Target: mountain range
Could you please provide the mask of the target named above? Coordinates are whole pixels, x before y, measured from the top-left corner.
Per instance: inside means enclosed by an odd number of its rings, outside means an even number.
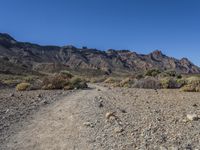
[[[173,70],[177,72],[187,74],[191,73],[193,74],[200,73],[200,68],[186,58],[178,59],[164,55],[160,50],[156,50],[149,54],[144,55],[128,50],[117,50],[111,49],[104,51],[88,48],[87,47],[77,48],[71,45],[65,46],[43,46],[36,44],[25,42],[20,42],[16,40],[8,34],[0,33],[0,73],[7,73],[18,74],[26,72],[34,71],[38,72],[51,72],[55,71],[68,69],[75,70],[100,71],[106,74],[115,73],[133,73],[146,71],[151,69],[168,70]]]

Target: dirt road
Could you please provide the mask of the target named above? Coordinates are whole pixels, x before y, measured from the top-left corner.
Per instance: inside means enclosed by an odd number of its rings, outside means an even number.
[[[200,114],[200,108],[199,93],[183,93],[176,90],[148,90],[142,89],[110,88],[94,85],[90,85],[90,89],[77,92],[72,94],[53,104],[38,111],[31,120],[24,122],[23,128],[18,133],[13,135],[6,144],[1,148],[16,150],[112,150],[132,150],[136,149],[147,150],[165,150],[169,149],[173,150],[184,149],[200,149],[200,120],[192,121],[188,121],[186,117],[187,114]]]

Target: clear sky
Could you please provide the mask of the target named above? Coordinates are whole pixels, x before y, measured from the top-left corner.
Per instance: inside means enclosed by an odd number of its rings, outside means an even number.
[[[0,32],[10,34],[19,41],[25,41],[32,42],[44,45],[65,45],[72,44],[78,47],[86,46],[89,47],[104,50],[111,48],[116,49],[127,49],[146,54],[156,49],[162,50],[166,54],[178,58],[187,57],[200,67],[200,0],[0,0]]]

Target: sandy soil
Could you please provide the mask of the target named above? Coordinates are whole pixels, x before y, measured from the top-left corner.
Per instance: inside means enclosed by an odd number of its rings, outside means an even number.
[[[90,85],[91,89],[79,91],[67,95],[59,100],[40,109],[22,122],[18,132],[11,134],[3,144],[1,144],[0,149],[25,150],[109,150],[132,150],[136,149],[147,150],[178,150],[178,149],[182,150],[200,149],[200,120],[189,121],[186,116],[189,114],[195,114],[200,115],[200,93],[184,93],[177,90],[152,90],[138,89],[116,88],[110,88],[97,85]]]

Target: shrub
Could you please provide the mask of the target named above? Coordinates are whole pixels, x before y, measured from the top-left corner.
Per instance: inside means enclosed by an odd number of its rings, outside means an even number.
[[[191,76],[191,77],[186,78],[187,83],[190,84],[200,84],[200,78],[195,76]]]
[[[26,76],[25,78],[24,76],[24,81],[26,82],[30,82],[29,83],[34,81],[36,78],[37,77],[31,76]]]
[[[87,83],[85,82],[87,81],[85,81],[80,78],[75,77],[73,78],[69,81],[69,86],[68,84],[65,88],[68,86],[68,88],[75,89],[83,89],[88,87]]]
[[[156,79],[152,77],[147,77],[149,78],[142,79],[135,82],[134,86],[135,88],[139,88],[154,89],[160,89],[162,86],[159,80]]]
[[[180,79],[172,78],[171,78],[165,77],[167,78],[162,78],[160,81],[162,85],[162,88],[173,88],[171,89],[177,88],[181,88],[185,83],[185,81]]]
[[[110,77],[108,78],[103,82],[105,83],[107,83],[111,84],[119,82],[120,81],[115,78],[111,77]]]
[[[69,71],[65,70],[64,70],[60,72],[60,75],[62,75],[66,78],[72,78],[73,76]]]
[[[134,85],[135,81],[135,79],[130,77],[123,79],[119,84],[120,87],[132,87]]]
[[[186,78],[186,85],[180,90],[187,92],[200,92],[200,78],[195,76],[191,76],[191,77]]]
[[[136,79],[140,79],[144,78],[143,74],[137,74],[136,77]]]
[[[189,84],[188,84],[181,88],[182,91],[187,92],[200,92],[200,85],[198,84],[193,84],[195,83],[191,84],[193,83]]]
[[[19,91],[25,91],[29,89],[31,85],[30,84],[30,83],[23,82],[25,83],[21,83],[16,86],[16,90]]]
[[[158,76],[162,78],[163,77],[176,77],[177,79],[181,79],[182,77],[183,76],[175,71],[169,70],[163,72]]]
[[[43,83],[43,88],[41,88],[45,90],[62,89],[68,90],[73,89],[83,89],[88,87],[86,83],[86,81],[85,81],[80,78],[74,77],[70,79],[71,78],[65,78],[67,77],[60,74],[55,74],[57,75],[51,76],[44,78]]]
[[[149,76],[156,77],[159,73],[160,75],[161,71],[157,69],[150,69],[152,70],[148,70],[145,74],[145,76]]]
[[[47,90],[58,89],[62,89],[68,84],[69,80],[64,78],[62,75],[56,74],[57,75],[47,77],[43,79],[43,88],[41,89]]]

